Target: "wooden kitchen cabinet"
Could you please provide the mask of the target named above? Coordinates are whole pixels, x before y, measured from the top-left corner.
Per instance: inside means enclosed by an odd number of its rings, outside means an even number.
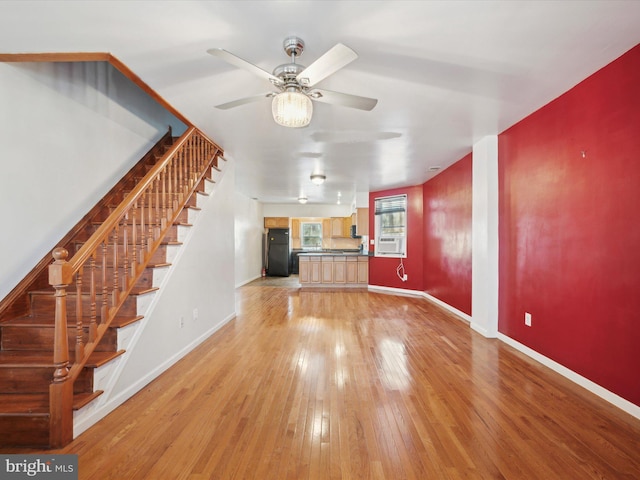
[[[300,219],[296,218],[292,218],[291,221],[291,238],[294,239],[300,239]]]
[[[309,283],[314,284],[318,284],[322,282],[322,264],[319,257],[312,259],[309,263]]]
[[[299,282],[306,284],[320,284],[322,281],[322,264],[320,256],[299,256]]]
[[[341,217],[332,217],[331,220],[331,237],[334,238],[339,238],[344,236],[343,233],[343,221]]]
[[[322,283],[333,283],[333,268],[334,264],[333,261],[333,257],[324,257],[323,255],[321,264],[322,272]]]
[[[333,270],[333,279],[334,283],[338,284],[342,284],[346,283],[346,267],[347,263],[346,261],[346,257],[334,257]]]
[[[357,268],[357,283],[364,284],[368,284],[369,268],[369,261],[368,257],[358,257]]]
[[[347,217],[331,217],[331,238],[350,238],[351,234],[351,216]]]
[[[303,283],[309,283],[310,273],[310,263],[307,258],[300,258],[299,265],[299,281]]]
[[[322,235],[323,239],[327,239],[331,238],[332,235],[331,230],[332,225],[331,220],[330,218],[323,218],[322,221]]]
[[[360,236],[365,235],[369,235],[369,208],[356,208],[356,234]]]
[[[264,217],[264,228],[289,228],[289,217]]]
[[[332,254],[319,253],[315,254],[300,254],[299,259],[299,278],[301,287],[307,287],[311,286],[318,287],[361,288],[366,288],[368,281],[368,264],[369,260],[368,256],[355,254]]]

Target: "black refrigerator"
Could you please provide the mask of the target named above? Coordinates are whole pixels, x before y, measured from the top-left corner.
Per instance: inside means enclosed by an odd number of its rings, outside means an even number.
[[[267,275],[272,276],[289,276],[289,229],[269,229],[267,236]]]

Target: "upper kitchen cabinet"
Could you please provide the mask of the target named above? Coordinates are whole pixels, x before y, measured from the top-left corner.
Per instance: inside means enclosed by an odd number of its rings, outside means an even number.
[[[356,228],[356,234],[359,236],[365,235],[369,235],[369,208],[356,208],[356,223],[355,221]]]
[[[330,218],[323,218],[322,221],[322,233],[323,239],[328,239],[332,237],[332,222]]]
[[[291,221],[291,238],[294,239],[300,239],[300,219],[298,218],[292,218]]]
[[[350,230],[352,221],[351,217],[331,217],[331,238],[350,238],[351,234]]]
[[[264,228],[289,228],[289,217],[264,217]]]

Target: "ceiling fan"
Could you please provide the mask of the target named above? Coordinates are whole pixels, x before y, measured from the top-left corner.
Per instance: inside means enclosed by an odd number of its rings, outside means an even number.
[[[272,97],[272,111],[275,121],[281,125],[292,127],[302,127],[309,124],[312,114],[312,100],[329,104],[339,105],[369,111],[373,109],[377,103],[376,99],[315,88],[315,85],[353,61],[358,57],[354,51],[345,45],[338,43],[308,67],[296,63],[296,58],[302,54],[305,46],[302,39],[292,36],[284,39],[283,48],[292,61],[276,67],[272,74],[223,49],[215,48],[207,50],[209,54],[218,57],[232,65],[247,70],[271,82],[279,91],[260,94],[217,105],[216,108],[224,110]]]

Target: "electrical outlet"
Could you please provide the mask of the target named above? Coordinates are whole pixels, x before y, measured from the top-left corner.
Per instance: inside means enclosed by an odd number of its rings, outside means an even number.
[[[524,317],[524,321],[525,325],[530,327],[532,324],[532,317],[530,313],[529,312],[525,312]]]
[[[179,328],[183,328],[184,326],[184,317],[182,316],[180,316],[179,323]]]
[[[194,308],[193,311],[193,320],[196,321],[198,320],[199,313],[197,308]]]

